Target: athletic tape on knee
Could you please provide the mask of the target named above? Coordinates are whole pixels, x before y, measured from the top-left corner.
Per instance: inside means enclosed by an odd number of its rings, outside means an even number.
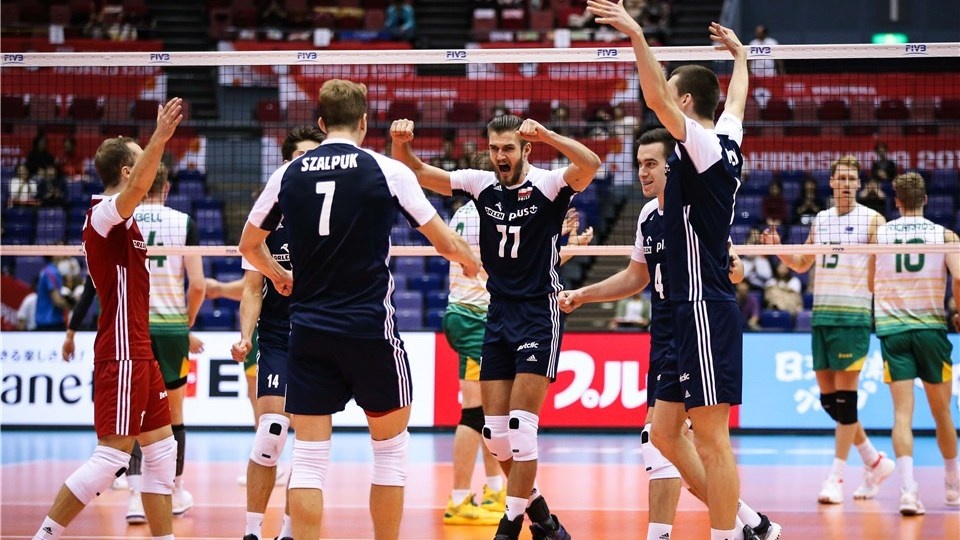
[[[512,459],[512,454],[508,431],[509,416],[485,416],[485,424],[482,430],[483,440],[485,445],[492,456],[499,461],[506,461]]]
[[[102,492],[109,489],[115,479],[126,471],[130,456],[125,452],[102,445],[98,445],[89,459],[69,476],[65,481],[65,485],[82,504],[87,505]]]
[[[820,397],[820,401],[822,408],[834,421],[838,421],[836,410],[836,393],[821,393]]]
[[[281,414],[267,413],[260,416],[253,446],[251,450],[250,460],[265,467],[272,467],[276,465],[283,451],[288,434],[290,419]]]
[[[651,480],[662,479],[680,478],[679,470],[668,460],[663,455],[652,443],[650,435],[651,428],[651,424],[647,424],[641,433],[641,450],[646,470]]]
[[[512,410],[510,414],[509,427],[508,433],[513,459],[516,461],[532,461],[538,459],[538,445],[537,440],[539,415],[523,410]]]
[[[476,407],[466,408],[462,409],[459,425],[463,425],[481,434],[484,426],[484,416],[482,407],[478,406]]]
[[[380,441],[372,440],[374,463],[372,479],[372,484],[383,486],[395,486],[404,487],[406,478],[407,458],[408,445],[410,436],[406,430],[392,438]]]
[[[330,463],[331,441],[312,441],[294,440],[292,463],[292,470],[289,480],[288,489],[314,489],[323,490],[326,473]]]
[[[835,393],[836,413],[837,422],[842,425],[849,425],[856,424],[858,420],[857,401],[858,397],[856,391],[838,391]]]
[[[172,493],[176,471],[177,444],[174,437],[170,436],[164,439],[142,447],[143,459],[142,492],[163,495],[168,495]]]

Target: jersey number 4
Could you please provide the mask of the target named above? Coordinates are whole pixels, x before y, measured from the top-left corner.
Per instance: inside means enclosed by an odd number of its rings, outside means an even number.
[[[336,184],[330,180],[326,182],[317,182],[316,187],[316,194],[323,195],[323,199],[320,211],[319,226],[319,236],[328,236],[330,233],[330,217]]]

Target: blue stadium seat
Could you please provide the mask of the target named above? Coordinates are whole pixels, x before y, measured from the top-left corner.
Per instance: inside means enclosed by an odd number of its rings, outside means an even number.
[[[230,272],[242,272],[242,262],[241,257],[218,257],[213,259],[211,265],[213,273]]]
[[[736,198],[734,224],[744,224],[751,225],[762,221],[762,196],[756,195],[744,195]]]
[[[760,324],[763,329],[773,331],[788,331],[793,329],[794,323],[790,312],[775,310],[762,310],[760,317]]]
[[[812,292],[805,292],[802,294],[803,304],[803,308],[806,310],[812,310],[813,304],[813,300],[814,298]]]
[[[426,322],[425,327],[431,330],[438,331],[442,331],[442,325],[444,310],[440,309],[432,309],[427,311],[426,316]]]
[[[212,314],[216,309],[215,305],[215,301],[207,299],[202,303],[198,312],[198,319],[204,314]]]
[[[445,290],[441,290],[427,292],[425,295],[425,303],[428,310],[443,310],[447,307],[448,294]]]
[[[953,194],[934,194],[928,196],[928,200],[926,208],[928,212],[941,213],[953,213],[955,207],[954,196]]]
[[[54,208],[41,208],[38,212],[37,220],[36,243],[44,245],[52,245],[62,243],[64,239],[66,227],[66,213],[63,208],[56,207]]]
[[[194,200],[202,199],[206,197],[205,185],[201,182],[192,181],[176,182],[176,190],[177,194],[187,196]]]
[[[394,281],[394,291],[403,291],[407,290],[407,276],[403,274],[391,273]]]
[[[34,224],[18,223],[4,223],[2,242],[8,245],[26,245],[34,243],[35,229]]]
[[[200,199],[193,200],[193,208],[195,211],[206,210],[215,210],[222,211],[225,203],[220,199],[208,196]]]
[[[242,272],[228,271],[225,271],[216,273],[215,278],[222,283],[224,283],[242,279],[244,275]]]
[[[233,331],[236,327],[236,312],[232,311],[216,310],[211,313],[205,313],[200,316],[200,325],[203,330],[210,331]]]
[[[408,310],[422,312],[424,303],[423,294],[418,291],[399,291],[393,293],[393,302],[398,311],[401,310]]]
[[[412,257],[404,256],[402,257],[396,257],[392,259],[393,266],[397,272],[409,276],[415,276],[419,274],[423,274],[425,268],[424,261],[424,257]]]
[[[738,195],[763,195],[767,193],[769,189],[769,185],[773,178],[773,171],[763,170],[754,170],[749,172],[746,180],[741,187]]]
[[[3,214],[4,222],[5,227],[15,224],[20,225],[29,225],[31,229],[32,229],[36,222],[36,217],[37,213],[34,207],[15,206],[5,210]]]
[[[792,213],[793,205],[801,198],[803,183],[801,182],[785,181],[782,184],[782,194],[784,198],[788,203],[788,207]]]
[[[747,238],[752,227],[750,224],[735,224],[731,226],[730,236],[735,245],[742,245]]]
[[[188,195],[172,194],[166,198],[166,206],[184,213],[191,214],[192,199]]]
[[[413,331],[422,329],[422,312],[410,310],[397,310],[396,314],[398,329],[402,331]]]
[[[446,259],[442,257],[428,257],[426,262],[427,272],[434,274],[445,275],[449,273],[450,262]]]
[[[812,312],[806,309],[797,314],[796,320],[796,324],[793,331],[802,332],[807,332],[811,331]]]
[[[422,274],[420,275],[409,275],[407,285],[409,290],[413,290],[425,292],[442,289],[443,287],[443,279],[438,276],[430,274]]]
[[[955,169],[939,169],[934,171],[929,175],[924,177],[927,181],[927,192],[930,194],[954,194],[960,191],[960,176]]]
[[[785,240],[793,244],[801,244],[805,242],[809,234],[810,229],[810,225],[790,225],[787,236]]]
[[[22,257],[16,257],[15,277],[28,284],[33,286],[41,270],[46,264],[42,256],[24,256]],[[6,235],[4,235],[4,243],[7,241]]]
[[[239,301],[231,299],[225,298],[220,298],[215,300],[215,305],[217,310],[228,311],[239,311]]]

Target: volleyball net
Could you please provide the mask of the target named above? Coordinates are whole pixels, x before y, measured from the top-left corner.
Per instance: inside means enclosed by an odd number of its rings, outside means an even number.
[[[475,166],[487,151],[486,124],[494,115],[509,113],[539,121],[548,128],[577,139],[599,155],[603,164],[592,185],[574,198],[581,228],[594,227],[593,245],[563,248],[580,255],[567,275],[574,284],[599,279],[596,267],[622,265],[622,259],[605,260],[594,256],[628,256],[635,241],[637,217],[644,202],[637,178],[635,139],[641,132],[659,125],[655,116],[644,107],[632,49],[586,47],[567,49],[510,49],[325,51],[311,50],[127,53],[4,53],[0,75],[3,81],[0,104],[4,269],[26,279],[41,255],[80,255],[80,235],[90,196],[103,190],[92,161],[97,147],[107,136],[130,135],[145,145],[155,125],[157,105],[174,96],[185,98],[185,119],[166,148],[171,188],[165,204],[192,216],[199,230],[201,247],[149,246],[151,256],[198,252],[216,262],[207,272],[230,275],[238,270],[235,245],[259,188],[282,162],[280,146],[290,127],[316,124],[318,90],[327,79],[342,78],[367,84],[369,129],[363,146],[389,155],[391,121],[402,118],[416,120],[414,150],[424,161],[448,170]],[[913,244],[868,245],[855,241],[804,246],[814,214],[832,206],[831,164],[842,156],[853,156],[859,164],[858,200],[890,220],[898,216],[891,179],[904,172],[918,172],[926,183],[926,217],[950,230],[960,229],[960,66],[956,43],[889,45],[826,45],[750,47],[752,69],[772,73],[774,61],[785,63],[787,73],[751,77],[743,143],[744,169],[730,236],[743,255],[766,255],[785,252],[817,254],[894,252],[903,254],[942,253],[953,247]],[[725,91],[733,64],[728,53],[707,47],[671,47],[654,49],[667,72],[684,63],[699,63],[715,70]],[[424,238],[399,218],[391,234],[394,255],[435,255]],[[534,144],[528,160],[537,167],[556,168],[567,164],[564,156],[545,144]],[[756,244],[758,230],[775,226],[788,248]],[[449,219],[462,201],[428,194],[443,219]],[[444,273],[443,264],[418,263],[424,273]]]

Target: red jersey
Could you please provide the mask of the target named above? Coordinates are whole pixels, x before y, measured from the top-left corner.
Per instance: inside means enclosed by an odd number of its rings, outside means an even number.
[[[134,218],[123,219],[117,210],[115,197],[95,196],[87,213],[82,236],[89,274],[95,286],[101,307],[94,347],[94,361],[153,360],[149,329],[149,295],[150,285],[145,242]]]

